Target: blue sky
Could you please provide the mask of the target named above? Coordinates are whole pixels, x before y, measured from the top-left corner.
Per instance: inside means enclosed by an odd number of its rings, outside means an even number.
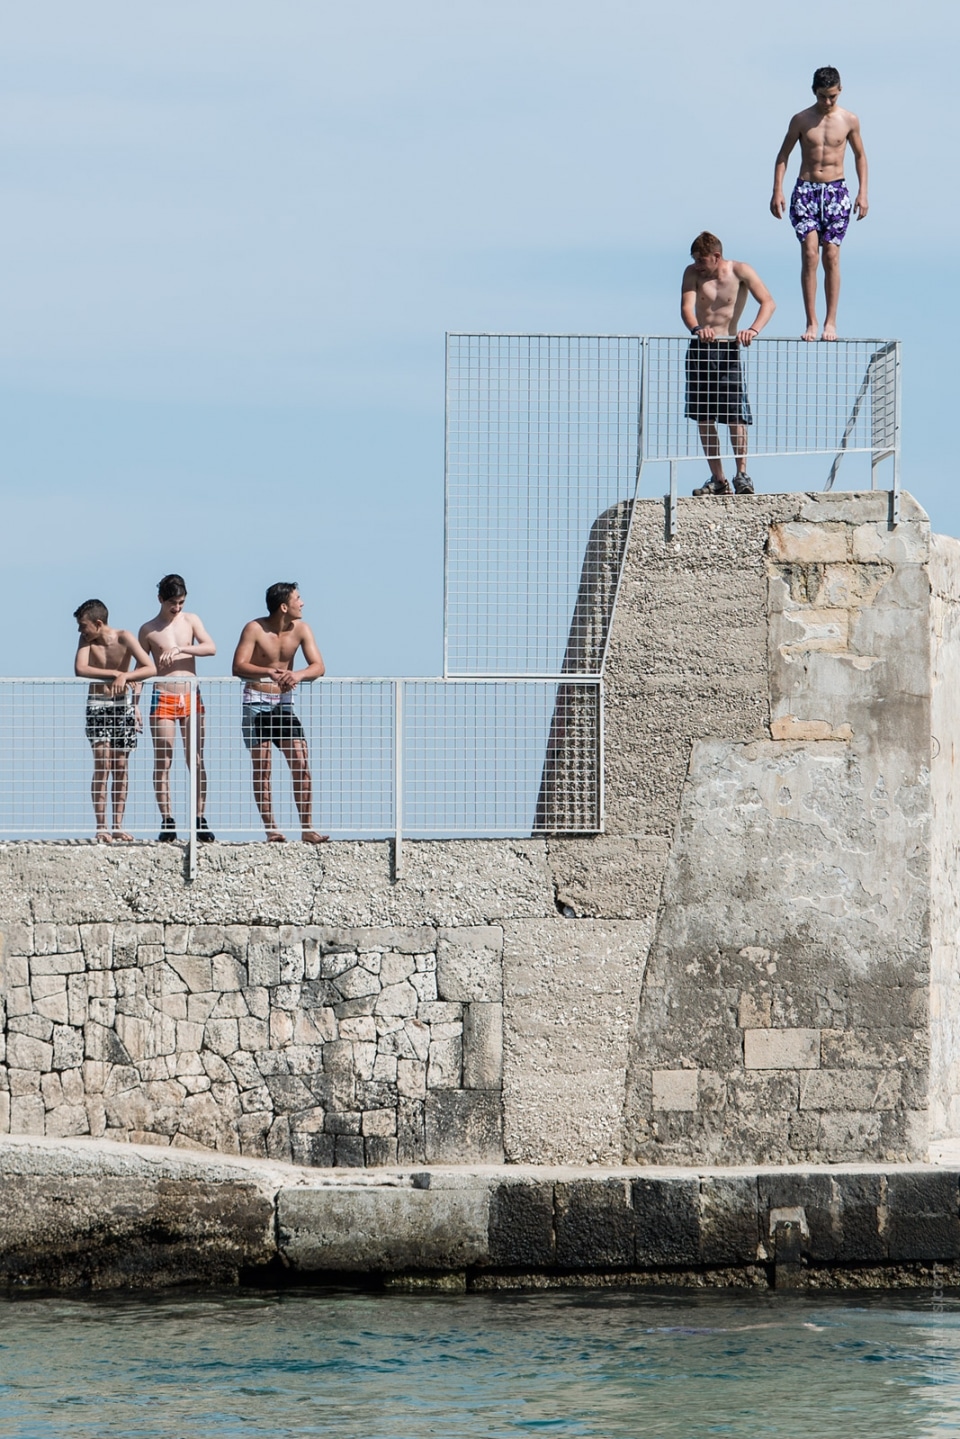
[[[814,66],[833,62],[844,74],[844,102],[860,114],[871,167],[871,215],[845,241],[841,332],[904,339],[904,479],[941,531],[960,533],[947,375],[958,309],[951,268],[956,231],[955,7],[887,3],[687,4],[659,12],[620,0],[411,1],[353,6],[284,1],[169,0],[163,5],[50,0],[6,9],[0,69],[0,163],[5,199],[0,245],[0,500],[4,517],[2,673],[69,673],[74,648],[72,608],[94,593],[107,601],[114,621],[134,627],[153,611],[156,578],[179,569],[221,652],[207,671],[227,672],[235,638],[273,578],[298,578],[331,673],[437,673],[441,660],[444,330],[676,332],[680,270],[692,236],[706,226],[722,236],[728,254],[753,261],[780,303],[772,333],[799,334],[798,244],[767,212],[774,156],[791,114],[807,103]]]

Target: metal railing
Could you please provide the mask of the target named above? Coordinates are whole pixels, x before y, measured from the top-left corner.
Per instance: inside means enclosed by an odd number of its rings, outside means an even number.
[[[153,696],[171,687],[145,683],[136,712],[90,707],[86,680],[0,679],[0,839],[88,838],[96,834],[95,805],[104,789],[103,828],[115,844],[114,830],[137,839],[159,839],[165,775],[178,839],[187,841],[191,874],[204,833],[200,814],[219,841],[265,838],[264,812],[253,791],[256,777],[263,802],[267,755],[275,831],[297,840],[305,827],[336,838],[393,837],[399,873],[403,838],[508,837],[550,832],[589,833],[603,828],[601,681],[555,678],[534,680],[328,679],[298,686],[294,696],[295,721],[266,719],[266,729],[244,728],[241,681],[205,678],[177,683],[179,714],[165,719]],[[119,819],[113,810],[113,790],[125,786],[126,798]]]
[[[668,535],[675,534],[679,464],[693,460],[706,465],[698,420],[715,427],[724,459],[735,452],[730,424],[741,426],[749,461],[820,455],[831,458],[822,488],[832,489],[844,456],[858,452],[869,456],[871,488],[877,488],[877,469],[884,460],[891,459],[891,520],[899,522],[900,462],[900,342],[856,339],[824,343],[761,337],[745,348],[728,339],[705,344],[684,336],[643,338],[642,387],[639,403],[638,484],[643,465],[661,461],[670,464]]]
[[[675,536],[679,468],[694,459],[707,473],[698,425],[688,414],[690,337],[451,334],[447,336],[446,396],[444,674],[597,674],[601,668],[632,501],[647,470],[662,462],[669,467],[666,534]],[[871,485],[876,487],[880,462],[891,459],[891,520],[899,519],[900,349],[898,341],[854,340],[820,343],[762,337],[736,354],[749,413],[747,448],[758,489],[772,490],[772,462],[789,457],[825,457],[819,485],[832,488],[844,455],[869,455]],[[719,409],[721,454],[730,453],[730,438],[723,408]],[[810,465],[805,465],[800,489],[811,489]]]

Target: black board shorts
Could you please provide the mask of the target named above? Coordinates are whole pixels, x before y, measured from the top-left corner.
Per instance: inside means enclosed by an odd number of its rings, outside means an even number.
[[[695,338],[690,341],[685,360],[686,383],[685,414],[687,419],[732,425],[737,424],[752,425],[752,415],[745,388],[739,345],[733,340],[706,342]]]
[[[305,739],[303,727],[291,704],[268,704],[244,703],[242,707],[242,732],[245,745],[249,749],[265,743],[274,743],[278,748],[293,741]]]

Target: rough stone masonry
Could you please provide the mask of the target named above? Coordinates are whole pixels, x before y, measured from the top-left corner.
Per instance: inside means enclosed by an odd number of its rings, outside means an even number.
[[[676,540],[664,540],[662,505],[640,501],[633,509],[605,668],[606,832],[593,838],[408,843],[404,878],[393,881],[387,844],[339,843],[317,852],[261,845],[203,847],[192,884],[168,846],[0,845],[0,1133],[102,1137],[324,1166],[415,1164],[793,1164],[922,1160],[931,1140],[956,1136],[960,1119],[957,838],[954,768],[960,710],[960,544],[936,536],[908,496],[898,528],[888,527],[886,494],[682,500]]]

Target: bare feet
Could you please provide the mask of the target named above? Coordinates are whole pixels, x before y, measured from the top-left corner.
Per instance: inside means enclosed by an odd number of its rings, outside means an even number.
[[[302,833],[302,841],[309,844],[321,844],[329,841],[329,835],[321,835],[315,831],[311,830],[304,830]]]
[[[830,323],[825,323],[821,336],[821,340],[835,342],[838,338],[836,329],[834,324]]]
[[[101,843],[112,843],[112,835],[105,829],[96,831],[96,842]]]
[[[272,843],[282,843],[286,842],[285,836],[281,833],[277,831],[267,831],[267,842]]]
[[[801,338],[805,341],[810,342],[816,341],[817,337],[817,323],[814,319],[807,327]]]
[[[120,829],[116,829],[113,833],[112,839],[119,842],[133,842],[133,836],[129,833]]]

